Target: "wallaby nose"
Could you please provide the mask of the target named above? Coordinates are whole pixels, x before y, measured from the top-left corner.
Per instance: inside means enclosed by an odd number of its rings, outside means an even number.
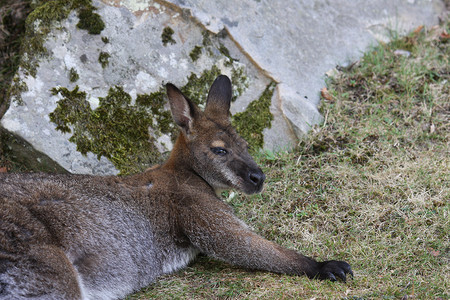
[[[247,194],[252,194],[260,192],[262,190],[264,181],[265,180],[265,176],[261,169],[257,168],[254,169],[250,170],[249,170],[245,179],[244,184],[242,187],[242,191],[246,193]]]
[[[249,178],[252,183],[256,186],[258,186],[262,185],[265,179],[265,175],[264,174],[261,170],[256,170],[258,171],[250,171],[249,174]]]

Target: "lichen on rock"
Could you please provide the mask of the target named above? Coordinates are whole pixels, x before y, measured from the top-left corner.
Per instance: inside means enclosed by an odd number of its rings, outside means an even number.
[[[21,94],[29,90],[25,82],[16,74],[13,78],[10,86],[8,92],[8,97],[20,105],[24,103],[22,99]]]
[[[70,82],[75,82],[79,79],[79,75],[76,70],[76,69],[72,67],[69,71],[69,78]]]
[[[33,10],[28,16],[25,23],[25,29],[24,40],[21,45],[21,56],[20,69],[24,75],[36,77],[37,68],[41,59],[48,56],[48,51],[44,45],[44,43],[48,35],[52,30],[61,26],[61,22],[66,19],[71,11],[77,11],[80,20],[76,27],[87,30],[91,34],[99,34],[104,28],[104,24],[100,16],[92,11],[97,10],[92,4],[92,0],[52,0],[50,1],[39,0],[30,2]],[[22,102],[21,93],[26,91],[27,87],[23,80],[17,77],[12,83],[7,96],[21,105]]]
[[[99,55],[98,60],[102,67],[102,68],[106,68],[107,67],[109,63],[109,58],[112,56],[109,53],[105,52],[100,52]]]
[[[139,95],[135,105],[131,105],[132,97],[120,87],[111,87],[107,96],[99,99],[99,105],[96,109],[92,110],[86,98],[87,94],[76,87],[72,90],[65,88],[54,88],[51,92],[55,95],[59,94],[62,98],[58,101],[56,109],[49,116],[51,120],[59,131],[72,134],[69,140],[77,145],[77,150],[85,155],[89,152],[96,154],[98,159],[103,156],[110,160],[122,174],[129,174],[139,172],[161,159],[161,155],[155,145],[155,138],[150,136],[148,130],[150,126],[155,127],[154,116],[158,118],[161,125],[160,132],[174,134],[174,126],[170,125],[170,115],[161,111],[163,107],[161,92],[154,95]]]
[[[197,46],[194,47],[191,51],[189,55],[193,62],[197,61],[200,56],[202,52],[202,47],[197,45]]]
[[[218,76],[222,74],[222,70],[216,65],[213,65],[211,69],[204,71],[200,76],[200,77],[193,73],[188,77],[188,83],[180,89],[181,91],[198,105],[202,106],[206,103],[206,99],[209,89],[211,85]],[[249,84],[249,80],[245,74],[245,70],[243,66],[237,65],[232,65],[231,73],[232,91],[232,101],[236,101],[237,97],[241,96]]]
[[[273,120],[273,116],[270,110],[271,101],[274,91],[276,85],[275,82],[271,82],[266,88],[259,98],[251,102],[248,106],[245,111],[237,113],[232,116],[232,123],[238,132],[250,145],[252,150],[255,151],[261,149],[264,144],[264,140],[263,129],[271,127],[271,123]]]
[[[214,64],[210,70],[206,70],[199,76],[193,73],[188,77],[188,81],[186,85],[181,88],[181,91],[190,99],[195,103],[203,108],[206,101],[207,95],[210,87],[214,80],[221,74],[221,70]]]
[[[167,46],[168,43],[173,44],[177,43],[176,42],[173,38],[174,31],[170,26],[169,28],[168,26],[164,28],[162,33],[161,36],[162,42],[164,46]]]
[[[77,28],[83,29],[88,31],[89,34],[100,34],[103,29],[104,29],[105,25],[101,18],[98,14],[93,12],[94,8],[91,6],[88,7],[80,9],[78,13],[79,21],[77,25]]]
[[[38,65],[38,60],[44,56],[48,55],[47,50],[44,46],[44,41],[52,29],[57,28],[61,21],[65,20],[68,16],[70,12],[75,10],[79,12],[80,21],[77,25],[78,28],[85,29],[90,33],[98,34],[103,30],[104,24],[99,15],[93,12],[96,8],[92,5],[91,0],[55,0],[51,1],[40,1],[34,2],[34,9],[27,18],[26,25],[25,41],[22,45],[22,53],[27,53],[24,60],[21,64],[22,68],[29,74],[36,77],[36,69]]]

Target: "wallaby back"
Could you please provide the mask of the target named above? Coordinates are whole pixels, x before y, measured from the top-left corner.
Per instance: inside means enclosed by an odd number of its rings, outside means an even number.
[[[25,174],[0,174],[0,299],[113,299],[120,298],[153,282],[158,276],[185,267],[199,252],[247,268],[333,279],[337,276],[345,280],[346,274],[351,273],[350,266],[346,262],[332,261],[321,263],[268,241],[249,230],[245,224],[235,216],[230,208],[215,195],[218,190],[232,188],[251,194],[261,191],[265,176],[248,153],[246,143],[231,126],[229,115],[231,95],[231,81],[225,76],[219,76],[210,88],[204,113],[172,84],[167,84],[167,93],[174,121],[180,128],[180,133],[168,161],[143,173],[127,177],[75,175]]]

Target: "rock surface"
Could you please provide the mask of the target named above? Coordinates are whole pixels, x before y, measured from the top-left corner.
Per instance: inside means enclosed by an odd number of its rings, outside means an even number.
[[[338,64],[347,64],[359,58],[369,45],[373,45],[377,40],[388,41],[391,29],[403,35],[421,25],[431,26],[438,21],[437,17],[443,9],[443,3],[438,1],[420,0],[386,0],[366,1],[362,0],[352,1],[345,0],[267,1],[219,1],[197,0],[175,0],[171,2],[190,11],[204,26],[213,32],[219,32],[224,27],[244,51],[267,75],[279,83],[278,96],[281,100],[280,108],[293,127],[297,136],[304,134],[312,124],[316,124],[321,118],[315,109],[319,102],[319,92],[324,84],[324,74]]]
[[[143,169],[171,148],[175,130],[173,124],[167,122],[167,106],[160,90],[166,82],[172,82],[202,105],[210,84],[218,72],[231,76],[237,100],[232,104],[232,113],[238,115],[245,111],[252,101],[264,101],[263,95],[270,95],[271,126],[260,129],[264,135],[264,148],[275,149],[290,146],[322,118],[318,111],[319,91],[324,85],[325,72],[340,64],[346,64],[358,58],[367,47],[379,40],[387,40],[390,28],[404,34],[422,24],[430,26],[436,23],[444,5],[438,0],[310,1],[261,1],[253,0],[207,1],[179,0],[175,1],[106,0],[92,2],[106,26],[98,36],[77,28],[78,14],[74,12],[57,24],[44,41],[50,55],[40,59],[34,77],[24,65],[19,69],[16,85],[25,83],[28,90],[20,92],[20,98],[12,99],[10,107],[0,122],[4,128],[21,137],[72,173],[103,174],[130,173]],[[139,126],[144,126],[148,136],[143,139],[123,141],[135,129],[139,133]],[[106,132],[114,131],[114,125],[125,132],[120,136]],[[272,82],[277,82],[276,88],[269,94],[265,93]],[[147,122],[136,122],[141,115],[149,116]],[[113,120],[115,124],[108,125],[106,120]]]

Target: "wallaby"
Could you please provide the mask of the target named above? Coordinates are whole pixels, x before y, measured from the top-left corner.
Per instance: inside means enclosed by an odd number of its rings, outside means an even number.
[[[180,128],[180,132],[167,163],[139,174],[125,177],[105,176],[46,174],[0,174],[0,299],[114,299],[123,297],[153,282],[158,276],[183,268],[200,253],[245,268],[334,280],[339,278],[345,281],[347,273],[353,275],[348,263],[334,260],[321,262],[284,248],[263,238],[250,230],[216,194],[220,190],[232,188],[251,194],[261,192],[265,176],[249,154],[248,145],[231,126],[230,117],[231,83],[227,76],[221,75],[213,82],[208,95],[205,110],[202,111],[169,82],[166,87],[173,119]]]

